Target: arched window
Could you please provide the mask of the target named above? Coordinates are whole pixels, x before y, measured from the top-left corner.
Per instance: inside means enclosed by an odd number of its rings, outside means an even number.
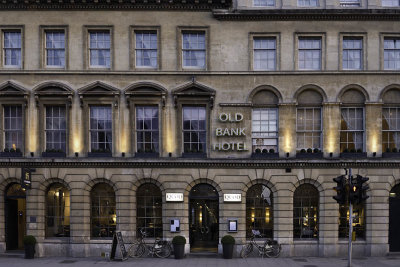
[[[278,105],[279,99],[273,91],[267,90],[261,90],[255,94],[252,98],[252,103],[254,107],[252,110],[252,149],[253,153],[259,153],[263,152],[264,154],[269,152],[276,153],[278,152]]]
[[[115,231],[116,227],[116,205],[115,194],[113,189],[110,185],[103,183],[99,183],[92,188],[91,195],[91,236],[96,238],[101,237],[112,237]]]
[[[363,93],[358,90],[354,89],[350,89],[343,93],[340,99],[342,103],[341,110],[341,119],[340,142],[340,152],[364,152],[364,134],[365,130],[364,121],[364,104],[366,99]]]
[[[366,235],[365,228],[366,221],[365,214],[365,202],[360,204],[353,204],[353,230],[355,233],[357,239],[362,238],[360,239],[365,239],[365,233]],[[348,238],[349,232],[349,204],[344,204],[339,206],[339,238]]]
[[[382,98],[384,105],[382,109],[382,152],[397,152],[400,148],[400,122],[399,124],[400,116],[400,90],[396,89],[391,89],[386,91]]]
[[[310,149],[308,148],[321,150],[322,130],[322,106],[323,98],[320,93],[314,90],[308,89],[303,91],[298,95],[297,100],[298,105],[297,110],[296,126],[297,136],[297,150],[306,149],[304,150]]]
[[[154,184],[147,183],[140,186],[137,191],[137,230],[142,229],[146,231],[147,237],[162,237],[162,194],[160,189]]]
[[[246,197],[246,237],[249,238],[252,236],[252,230],[259,230],[263,237],[273,238],[273,197],[272,192],[267,186],[260,184],[256,184],[251,187],[247,192]]]
[[[307,239],[314,238],[318,238],[318,219],[319,193],[317,189],[312,185],[308,184],[303,184],[298,187],[294,192],[293,209],[293,216],[294,238]]]
[[[46,192],[46,213],[45,236],[48,237],[70,237],[70,193],[68,189],[63,185],[59,183],[52,183]]]

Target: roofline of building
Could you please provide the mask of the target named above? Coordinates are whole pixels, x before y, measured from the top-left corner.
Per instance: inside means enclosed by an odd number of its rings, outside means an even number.
[[[254,20],[275,21],[279,20],[294,21],[314,21],[323,20],[327,21],[334,20],[357,21],[383,21],[385,20],[392,21],[400,19],[400,9],[261,9],[257,10],[253,9],[249,10],[243,10],[213,9],[213,16],[219,20],[236,20],[249,21]]]
[[[105,159],[89,159],[85,158],[77,159],[72,158],[60,159],[13,159],[0,159],[0,168],[17,168],[21,167],[38,168],[170,168],[174,169],[179,168],[210,168],[219,169],[223,168],[246,169],[312,169],[316,168],[321,169],[354,168],[370,168],[374,169],[379,168],[383,169],[394,168],[400,168],[400,163],[398,159],[377,158],[375,159],[323,159],[301,160],[293,158],[269,160],[247,159],[186,159],[178,158],[140,159],[128,158],[122,159],[114,158],[109,160]]]
[[[5,10],[41,10],[39,11],[48,10],[161,10],[169,11],[174,10],[201,11],[210,11],[213,9],[222,9],[230,8],[232,4],[232,0],[95,0],[91,1],[83,0],[14,0],[12,1],[2,1],[0,4],[0,11]]]

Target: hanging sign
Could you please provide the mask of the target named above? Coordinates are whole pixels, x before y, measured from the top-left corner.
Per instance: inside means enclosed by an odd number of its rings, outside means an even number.
[[[166,193],[166,201],[169,202],[182,202],[183,200],[183,193]]]
[[[123,261],[128,259],[128,254],[125,248],[125,245],[122,237],[122,233],[120,232],[116,232],[113,236],[112,248],[110,258],[112,260]],[[119,247],[122,257],[123,258],[117,259],[115,258],[116,250],[117,246]]]
[[[31,189],[32,186],[31,185],[32,180],[31,177],[31,173],[35,171],[35,169],[25,168],[21,168],[21,187],[25,189]]]
[[[241,194],[224,194],[224,202],[241,202],[242,200],[241,198]]]

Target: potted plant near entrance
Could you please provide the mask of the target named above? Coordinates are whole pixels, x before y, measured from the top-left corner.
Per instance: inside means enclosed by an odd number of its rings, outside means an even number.
[[[225,235],[221,240],[221,241],[223,248],[223,258],[226,259],[232,259],[233,257],[233,250],[235,243],[235,238],[230,235]]]
[[[25,251],[25,258],[28,259],[33,259],[34,257],[35,251],[36,239],[35,237],[31,235],[26,235],[23,240]]]
[[[174,255],[175,259],[183,259],[184,255],[184,250],[186,242],[186,238],[182,236],[178,235],[173,238],[172,242],[174,250]]]

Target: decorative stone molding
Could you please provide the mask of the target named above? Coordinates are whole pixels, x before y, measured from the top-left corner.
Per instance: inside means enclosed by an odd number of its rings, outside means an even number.
[[[214,105],[215,96],[216,92],[215,90],[207,86],[197,82],[193,76],[192,81],[191,81],[176,88],[172,91],[172,94],[174,99],[174,103],[175,109],[178,105],[178,99],[181,97],[206,98],[208,99],[210,109],[212,109]]]
[[[75,10],[79,9],[90,10],[181,10],[204,11],[211,10],[217,8],[219,9],[231,7],[232,0],[215,0],[217,1],[203,0],[188,1],[182,0],[120,0],[116,1],[106,0],[96,0],[92,1],[80,0],[35,0],[31,1],[25,0],[16,0],[12,1],[2,1],[0,4],[0,10]]]
[[[392,20],[397,21],[400,17],[400,10],[396,9],[270,9],[248,10],[231,10],[225,9],[223,10],[213,10],[213,17],[219,20],[229,20],[227,21],[238,20],[246,21],[255,20],[262,20],[266,21],[277,20],[282,20],[293,21],[297,20],[314,21],[323,20],[327,21],[332,20],[355,21],[371,21]]]

